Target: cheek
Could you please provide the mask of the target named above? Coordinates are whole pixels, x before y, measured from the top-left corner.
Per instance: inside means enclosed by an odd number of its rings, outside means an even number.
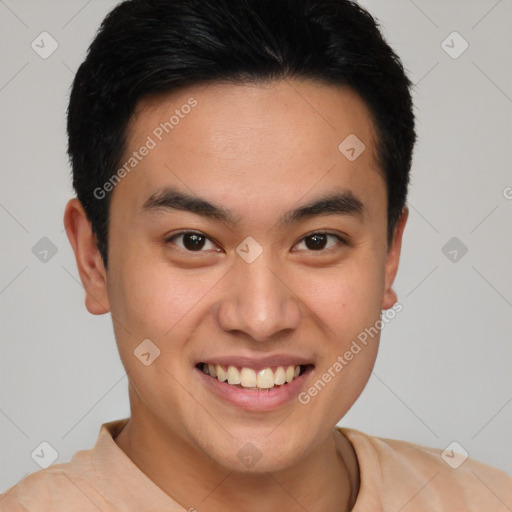
[[[155,261],[151,264],[148,259],[141,258],[140,260],[124,260],[122,269],[114,265],[110,282],[113,323],[117,345],[121,359],[137,394],[151,411],[156,411],[169,422],[169,417],[179,417],[184,415],[190,402],[180,383],[185,382],[190,370],[186,365],[187,342],[193,334],[193,330],[197,324],[197,315],[201,313],[202,300],[213,284],[201,277],[193,278],[188,274],[174,271],[167,265]],[[136,356],[148,351],[151,362],[146,366],[143,361]],[[143,340],[151,340],[151,344],[141,345]]]
[[[307,290],[311,308],[325,333],[325,338],[318,353],[319,359],[311,384],[298,399],[310,412],[312,417],[319,417],[327,424],[335,424],[345,415],[360,395],[369,380],[377,355],[381,331],[375,327],[379,325],[381,297],[381,280],[379,272],[371,272],[367,266],[367,271],[360,273],[354,271],[346,275],[334,276],[324,282],[317,281]]]
[[[225,272],[211,269],[203,273],[173,269],[164,261],[152,261],[143,258],[138,261],[126,261],[122,272],[118,272],[112,282],[112,293],[116,295],[112,305],[112,315],[117,321],[113,322],[119,354],[124,366],[131,376],[140,393],[149,402],[159,401],[158,405],[153,403],[152,409],[166,411],[172,406],[176,410],[180,410],[187,405],[181,402],[182,389],[178,382],[185,382],[190,376],[190,369],[187,365],[187,361],[191,360],[191,352],[196,346],[189,341],[197,337],[196,331],[203,328],[204,318],[211,300],[211,292],[217,292],[216,284],[222,279]],[[153,350],[159,355],[150,366],[144,366],[134,355],[138,352],[142,353],[139,347],[143,341],[149,339],[158,348]]]
[[[126,323],[133,335],[158,339],[166,338],[175,330],[175,326],[179,326],[186,317],[194,314],[194,310],[198,308],[212,286],[220,277],[216,271],[210,271],[209,275],[174,269],[163,260],[151,262],[149,258],[141,258],[123,261],[123,267],[113,276],[110,288],[112,293],[111,304],[112,312],[121,322]]]
[[[381,306],[384,287],[384,270],[375,257],[370,254],[364,258],[362,254],[347,259],[339,265],[319,270],[304,269],[301,273],[295,275],[294,291],[314,314],[319,326],[329,338],[336,340],[335,344],[339,350],[349,339],[356,336],[367,327],[374,324],[378,319],[381,312]]]

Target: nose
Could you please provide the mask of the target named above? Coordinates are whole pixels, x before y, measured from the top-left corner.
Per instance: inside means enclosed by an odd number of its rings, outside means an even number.
[[[298,329],[301,319],[300,298],[293,292],[293,283],[288,281],[282,270],[271,268],[271,262],[264,252],[261,256],[250,264],[240,258],[235,262],[234,267],[225,281],[225,291],[217,309],[217,316],[220,327],[225,331],[239,336],[243,333],[255,341],[269,341],[283,335],[282,331]]]

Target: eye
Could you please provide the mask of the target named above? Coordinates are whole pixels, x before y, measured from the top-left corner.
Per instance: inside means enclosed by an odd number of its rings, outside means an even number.
[[[201,232],[189,231],[184,231],[175,234],[167,238],[164,242],[173,244],[185,251],[192,252],[206,252],[209,250],[213,250],[217,252],[221,251],[214,242]],[[317,232],[306,236],[296,245],[299,246],[304,243],[307,251],[322,252],[337,246],[338,245],[346,245],[346,242],[339,236],[331,233]]]
[[[199,232],[189,231],[184,231],[173,235],[165,240],[166,243],[172,243],[185,251],[196,252],[206,252],[207,249],[219,251],[215,244],[205,235]],[[176,240],[180,240],[180,243],[176,243]],[[202,250],[206,245],[206,250]],[[207,247],[209,243],[211,247]]]
[[[330,249],[341,243],[342,245],[346,245],[346,242],[342,238],[337,235],[329,233],[321,232],[317,232],[306,236],[299,242],[298,247],[301,244],[305,244],[306,248],[311,251],[321,252],[326,249]],[[329,244],[329,238],[333,240],[339,243],[333,243]]]

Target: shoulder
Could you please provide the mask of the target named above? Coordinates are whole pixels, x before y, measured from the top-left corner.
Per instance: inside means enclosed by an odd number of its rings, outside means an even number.
[[[375,437],[352,429],[340,428],[339,430],[350,440],[356,452],[360,467],[362,485],[371,483],[379,489],[380,495],[385,497],[384,501],[394,501],[403,507],[410,496],[410,506],[415,510],[427,510],[434,505],[436,510],[456,510],[471,511],[492,510],[498,512],[512,510],[512,477],[500,470],[449,450],[427,447],[409,442]]]
[[[105,490],[113,487],[110,480],[112,474],[120,471],[128,465],[128,458],[118,449],[113,440],[126,424],[130,418],[124,418],[105,423],[101,425],[95,446],[91,449],[76,451],[70,462],[53,465],[47,468],[35,472],[29,475],[0,495],[0,512],[84,512],[106,510],[109,505],[105,497]]]
[[[68,512],[80,511],[81,512],[98,511],[97,505],[102,501],[95,491],[90,485],[87,478],[87,474],[93,471],[92,465],[88,470],[89,459],[87,450],[76,453],[71,462],[67,463],[57,464],[30,474],[0,495],[0,512],[54,512],[64,510]]]
[[[0,512],[18,512],[34,510],[51,510],[52,505],[51,496],[51,491],[54,484],[54,476],[53,467],[48,469],[40,470],[27,476],[0,495]],[[36,496],[37,498],[37,508],[34,508]]]

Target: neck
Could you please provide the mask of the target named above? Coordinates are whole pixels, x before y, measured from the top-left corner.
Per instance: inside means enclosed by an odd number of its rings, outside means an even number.
[[[294,466],[279,471],[251,474],[235,472],[217,463],[177,434],[162,425],[145,409],[142,414],[136,414],[141,408],[132,408],[132,417],[115,441],[137,467],[168,495],[187,510],[232,512],[236,511],[257,512],[264,510],[311,511],[320,512],[336,510],[350,510],[354,503],[358,488],[357,459],[350,444],[340,432],[334,430],[314,450]]]

